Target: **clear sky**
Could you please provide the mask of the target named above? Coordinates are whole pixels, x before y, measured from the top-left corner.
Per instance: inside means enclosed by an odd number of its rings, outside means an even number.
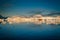
[[[60,11],[60,0],[0,0],[0,14],[8,16],[8,15],[12,16],[10,15],[29,15],[32,14],[30,15],[35,14],[34,12],[32,13],[29,12],[35,11],[39,11],[43,10],[43,11],[44,15],[46,12],[44,12],[44,11],[48,11],[47,14],[48,12],[53,11]]]

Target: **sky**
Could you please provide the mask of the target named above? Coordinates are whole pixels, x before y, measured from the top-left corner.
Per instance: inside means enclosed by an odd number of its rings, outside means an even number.
[[[52,39],[50,40],[55,39],[53,40],[57,39],[56,40],[60,39],[60,25],[50,25],[44,24],[38,25],[30,23],[30,24],[25,23],[21,24],[11,24],[11,25],[7,23],[7,24],[4,25],[0,24],[0,39],[2,40],[6,40],[4,39],[9,40],[20,40],[18,39],[22,40],[26,40],[24,39],[29,40],[39,40],[37,39],[41,40],[39,39],[43,40],[44,39],[48,40]],[[50,15],[54,14],[52,15],[56,14],[55,15],[59,14],[60,16],[60,0],[0,0],[0,14],[3,16],[7,16],[5,17],[9,16],[13,16],[17,15],[21,16],[19,15],[25,16],[34,15],[37,14],[48,15],[52,16]]]
[[[47,14],[51,12],[52,11],[56,12],[54,11],[60,11],[60,0],[1,0],[0,3],[0,14],[2,14],[3,16],[3,14],[7,16],[8,14],[8,16],[15,15],[30,15],[34,14],[32,15],[37,14],[35,12],[38,12],[43,11],[43,14]],[[33,10],[34,12],[32,12]],[[33,13],[30,13],[31,12]]]

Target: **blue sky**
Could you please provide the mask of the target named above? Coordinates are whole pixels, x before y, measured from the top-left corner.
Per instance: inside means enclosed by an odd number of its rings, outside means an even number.
[[[0,9],[2,12],[1,11],[2,16],[3,14],[7,16],[8,15],[12,16],[10,15],[17,15],[15,14],[20,15],[28,15],[26,14],[30,15],[31,14],[32,16],[32,13],[28,13],[32,11],[37,11],[38,9],[38,11],[42,10],[49,11],[49,12],[52,11],[60,11],[60,0],[1,0],[0,3]],[[45,14],[44,11],[43,13]],[[35,13],[34,12],[34,14],[35,14]],[[47,12],[47,13],[48,13],[48,12]]]

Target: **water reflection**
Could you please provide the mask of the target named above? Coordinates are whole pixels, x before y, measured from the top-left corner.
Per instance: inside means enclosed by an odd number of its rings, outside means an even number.
[[[4,37],[5,38],[5,37],[8,37],[8,38],[14,38],[15,39],[16,38],[17,39],[17,38],[30,38],[30,39],[33,38],[33,39],[39,39],[39,38],[52,38],[52,36],[55,38],[55,37],[58,37],[60,35],[59,33],[60,33],[60,25],[47,25],[47,24],[40,24],[40,25],[36,25],[36,24],[26,24],[25,22],[24,24],[12,24],[11,26],[10,24],[2,25],[0,24],[0,26],[2,28],[2,30],[0,30],[0,35],[1,35],[0,37],[2,38]],[[7,34],[8,36],[6,36]],[[1,34],[3,34],[1,35]],[[3,36],[2,35],[3,35]],[[2,36],[2,37],[1,36]],[[55,36],[55,37],[54,36]]]

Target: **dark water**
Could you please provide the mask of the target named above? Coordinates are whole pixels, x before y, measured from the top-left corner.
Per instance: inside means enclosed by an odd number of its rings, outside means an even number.
[[[39,39],[44,40],[54,40],[52,39],[59,40],[60,38],[60,25],[51,25],[43,24],[39,25],[33,24],[6,24],[4,25],[0,24],[0,39],[3,40],[41,40]]]

